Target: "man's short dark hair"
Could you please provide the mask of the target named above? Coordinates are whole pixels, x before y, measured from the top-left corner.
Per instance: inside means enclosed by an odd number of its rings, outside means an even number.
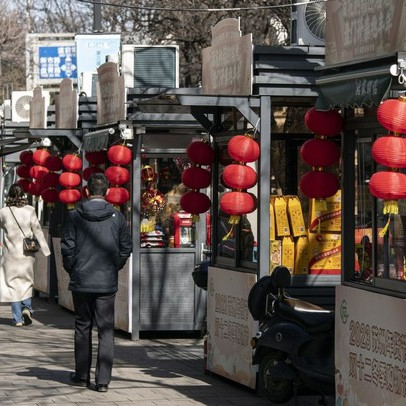
[[[91,175],[88,181],[87,185],[90,197],[91,196],[105,196],[106,193],[109,186],[109,183],[106,177],[103,173],[96,173]]]

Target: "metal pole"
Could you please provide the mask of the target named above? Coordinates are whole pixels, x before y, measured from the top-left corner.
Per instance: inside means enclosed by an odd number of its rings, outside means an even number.
[[[102,31],[101,18],[101,3],[96,0],[93,0],[93,31],[96,32],[100,32]]]

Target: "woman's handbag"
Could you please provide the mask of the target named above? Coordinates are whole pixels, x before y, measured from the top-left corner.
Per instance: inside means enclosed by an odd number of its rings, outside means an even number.
[[[30,238],[31,237],[26,237],[13,212],[10,206],[9,207],[9,208],[14,218],[24,237],[23,242],[23,247],[24,253],[29,253],[27,254],[38,252],[40,249],[40,245],[38,241],[34,236]]]

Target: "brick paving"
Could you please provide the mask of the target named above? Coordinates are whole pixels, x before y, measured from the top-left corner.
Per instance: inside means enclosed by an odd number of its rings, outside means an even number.
[[[44,298],[34,298],[33,303],[35,313],[32,325],[20,328],[11,325],[11,312],[9,304],[0,304],[0,405],[34,406],[39,405],[128,405],[153,406],[230,405],[249,406],[272,405],[268,400],[258,397],[254,391],[218,376],[204,373],[203,362],[203,340],[199,338],[151,338],[132,341],[124,334],[117,331],[115,341],[115,361],[112,380],[107,393],[100,393],[84,388],[69,386],[69,373],[74,370],[73,349],[73,316],[71,312]],[[315,406],[319,403],[316,398],[301,399],[298,405]],[[94,341],[98,338],[94,331]],[[294,405],[293,401],[288,405]]]

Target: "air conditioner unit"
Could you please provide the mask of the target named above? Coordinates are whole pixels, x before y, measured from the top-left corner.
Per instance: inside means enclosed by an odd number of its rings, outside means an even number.
[[[131,88],[146,88],[150,87],[157,88],[175,88],[179,87],[179,47],[176,45],[160,45],[154,46],[132,45],[122,45],[122,58],[121,62],[122,68],[122,73],[125,79],[125,86]]]
[[[14,122],[30,122],[30,102],[33,97],[33,91],[13,91],[11,94],[11,120]],[[50,96],[48,91],[42,91],[42,94],[45,99],[45,110],[49,106]]]
[[[326,9],[324,0],[319,2],[298,5],[296,6],[292,6],[291,21],[291,45],[325,46],[325,40]]]
[[[98,76],[97,72],[82,72],[81,75],[81,83],[80,94],[85,93],[87,97],[96,97],[96,90],[97,86]]]

